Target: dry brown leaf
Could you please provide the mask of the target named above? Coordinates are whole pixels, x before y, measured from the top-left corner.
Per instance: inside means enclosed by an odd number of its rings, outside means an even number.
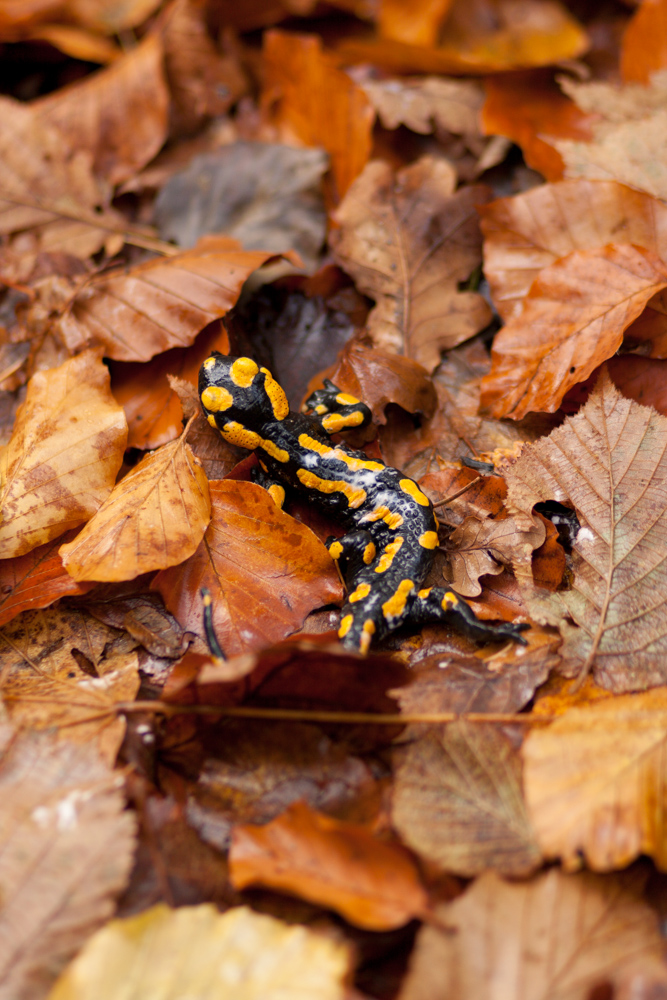
[[[63,739],[80,743],[94,742],[100,755],[110,764],[114,762],[125,732],[125,720],[116,712],[116,704],[134,699],[139,685],[137,653],[126,651],[137,643],[131,641],[114,646],[119,633],[102,624],[84,611],[57,607],[41,611],[29,611],[17,617],[0,631],[0,646],[3,670],[2,696],[12,717],[23,724],[40,729],[55,729]]]
[[[161,593],[168,608],[185,628],[202,634],[201,586],[206,586],[212,594],[214,623],[221,645],[227,656],[263,648],[281,640],[299,628],[310,611],[323,605],[340,602],[341,590],[333,563],[326,549],[312,531],[277,507],[265,489],[253,483],[225,480],[210,483],[212,510],[211,522],[197,553],[188,562],[158,576],[152,585]]]
[[[95,175],[114,187],[132,176],[155,156],[166,138],[167,130],[168,93],[162,67],[163,59],[162,43],[157,35],[149,35],[143,42],[109,67],[34,102],[31,106],[38,122],[46,128],[55,127],[68,147],[90,156]]]
[[[598,116],[598,122],[592,125],[593,139],[590,143],[563,139],[553,141],[566,165],[566,176],[618,181],[663,199],[667,197],[667,72],[663,71],[654,75],[650,86],[627,84],[620,89],[606,82],[576,83],[571,80],[560,80],[561,86],[584,112]]]
[[[138,915],[111,922],[89,941],[81,954],[62,975],[49,995],[49,1000],[115,1000],[121,995],[126,1000],[182,1000],[186,996],[203,1000],[225,997],[246,1000],[343,1000],[347,994],[345,986],[350,964],[350,953],[346,945],[302,926],[290,926],[279,920],[238,906],[222,914],[211,904],[173,909],[161,904]]]
[[[229,860],[231,881],[237,889],[259,884],[295,894],[340,913],[354,925],[376,931],[399,927],[423,913],[427,900],[415,864],[402,846],[377,839],[365,827],[333,819],[312,810],[303,802],[297,802],[275,819],[263,826],[239,825],[233,829]]]
[[[146,456],[114,489],[108,499],[75,540],[62,546],[60,552],[65,569],[75,580],[117,581],[133,579],[144,573],[178,564],[194,553],[207,527],[211,514],[208,479],[183,436]]]
[[[529,824],[522,796],[520,761],[509,739],[493,726],[474,725],[461,721],[444,726],[441,731],[433,731],[399,751],[392,800],[392,822],[405,844],[423,858],[446,870],[469,878],[492,868],[507,875],[524,876],[540,865],[541,856]]]
[[[42,996],[62,967],[81,946],[86,937],[112,915],[115,897],[123,888],[130,872],[135,841],[135,820],[125,806],[121,780],[87,748],[56,742],[44,735],[28,734],[11,738],[0,760],[0,937],[0,996],[5,1000],[32,1000]]]
[[[104,344],[105,356],[122,361],[147,361],[155,355],[174,347],[187,347],[193,342],[198,332],[212,320],[220,318],[236,303],[243,284],[250,274],[266,262],[273,254],[231,248],[229,239],[211,237],[200,241],[195,248],[167,259],[153,259],[129,269],[99,277],[88,283],[74,299],[68,312],[60,319],[59,330],[69,350],[75,352],[92,341]]]
[[[359,288],[378,302],[368,317],[368,330],[376,347],[406,355],[431,370],[440,362],[440,351],[453,347],[485,328],[490,319],[489,307],[479,294],[458,289],[480,262],[480,236],[475,205],[486,200],[487,188],[469,186],[456,192],[456,173],[446,161],[425,157],[394,175],[390,166],[382,161],[371,162],[356,181],[335,215],[341,229],[332,231],[330,239],[338,263],[353,276]]]
[[[629,244],[610,244],[593,250],[575,251],[540,271],[524,301],[523,311],[498,332],[493,344],[491,372],[482,380],[481,407],[483,412],[496,418],[509,417],[520,419],[532,411],[555,412],[569,388],[586,379],[603,362],[613,355],[622,343],[624,330],[640,315],[651,298],[667,286],[667,265],[654,252]]]
[[[574,507],[581,526],[572,548],[572,588],[549,595],[543,601],[536,595],[525,595],[531,616],[559,626],[564,639],[562,651],[567,674],[584,673],[594,666],[597,683],[616,691],[644,689],[667,681],[667,614],[667,561],[665,549],[667,518],[664,483],[667,472],[667,418],[620,395],[605,370],[583,409],[535,445],[527,444],[520,458],[507,474],[509,506],[530,517],[534,504],[551,499]]]
[[[478,596],[483,590],[478,578],[486,574],[499,575],[505,565],[509,568],[522,550],[522,558],[529,558],[533,551],[543,544],[546,534],[544,524],[537,520],[532,528],[521,528],[512,517],[495,520],[488,518],[483,520],[471,515],[450,535],[445,546],[449,564],[445,577],[453,588],[464,597]]]
[[[640,854],[650,855],[662,870],[667,869],[667,845],[664,838],[667,810],[663,789],[667,780],[667,688],[657,688],[647,692],[602,700],[588,707],[570,709],[547,728],[538,727],[529,734],[522,748],[526,802],[540,846],[547,858],[559,857],[566,868],[578,869],[583,862],[595,871],[625,867]]]
[[[122,461],[127,438],[127,426],[124,414],[109,391],[109,373],[98,352],[86,351],[54,369],[36,373],[30,381],[25,401],[18,411],[11,440],[0,456],[0,559],[21,555],[89,519],[109,496]]]
[[[448,929],[447,933],[433,926],[420,931],[408,974],[398,1000],[498,1000],[502,998],[539,998],[543,1000],[589,1000],[597,996],[612,996],[613,984],[623,980],[629,969],[661,960],[662,947],[656,912],[642,899],[643,879],[635,873],[623,876],[564,875],[554,868],[524,883],[507,883],[494,873],[483,874],[459,899],[436,910],[438,921]]]
[[[484,98],[482,87],[477,81],[450,79],[434,76],[404,79],[363,80],[362,87],[372,102],[384,127],[388,129],[395,129],[403,124],[416,133],[427,135],[437,128],[459,135],[480,136],[480,113]]]

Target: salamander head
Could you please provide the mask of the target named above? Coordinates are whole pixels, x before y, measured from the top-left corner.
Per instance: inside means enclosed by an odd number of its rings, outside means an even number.
[[[228,440],[239,437],[240,431],[257,432],[268,422],[283,420],[289,414],[289,407],[284,391],[266,368],[259,368],[255,361],[247,357],[224,356],[215,350],[202,364],[199,374],[199,393],[203,409],[210,424],[218,428]],[[255,447],[238,440],[232,441],[246,447]]]

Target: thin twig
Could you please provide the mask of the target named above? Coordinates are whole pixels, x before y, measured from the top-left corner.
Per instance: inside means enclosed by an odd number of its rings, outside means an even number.
[[[442,500],[433,503],[433,509],[446,505],[454,500],[458,498],[482,480],[485,477],[478,476],[457,492]]]

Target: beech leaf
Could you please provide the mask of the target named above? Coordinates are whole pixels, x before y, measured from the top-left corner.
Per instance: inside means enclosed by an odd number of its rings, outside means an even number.
[[[60,552],[65,569],[75,580],[117,581],[134,579],[143,573],[172,566],[188,558],[197,548],[210,519],[210,499],[207,477],[186,441],[184,433],[179,439],[148,455],[116,486],[105,503],[76,539],[62,546]]]
[[[55,368],[35,374],[30,381],[25,401],[17,413],[12,437],[0,456],[0,558],[19,556],[91,518],[110,494],[122,461],[127,439],[127,424],[122,409],[115,401],[109,389],[109,373],[98,352],[86,351]]]
[[[535,444],[526,445],[520,458],[507,474],[509,505],[530,517],[534,504],[551,499],[574,507],[581,526],[572,546],[572,589],[558,591],[543,601],[528,599],[530,613],[559,626],[565,642],[561,650],[568,674],[583,673],[594,667],[597,683],[616,691],[644,689],[667,681],[667,503],[664,486],[667,475],[667,418],[620,395],[605,370],[583,409]]]
[[[593,250],[576,251],[540,271],[525,299],[522,313],[500,330],[493,342],[491,372],[482,380],[481,411],[497,418],[506,417],[520,419],[531,411],[555,412],[569,388],[585,379],[621,346],[624,331],[642,312],[653,295],[667,286],[667,266],[654,252],[629,244],[609,245]]]
[[[29,1000],[42,995],[68,959],[80,948],[84,940],[113,914],[114,900],[127,883],[135,845],[135,819],[127,810],[118,777],[91,753],[91,748],[56,742],[51,737],[29,733],[10,739],[0,760],[0,939],[0,995],[8,1000]]]
[[[85,593],[89,586],[77,583],[64,569],[58,551],[59,546],[76,535],[76,529],[67,534],[34,549],[24,555],[0,561],[0,626],[4,625],[21,612],[46,607],[61,597]]]
[[[395,174],[387,163],[378,160],[368,164],[337,210],[336,219],[340,226],[329,235],[337,262],[354,278],[359,289],[377,301],[368,319],[368,331],[376,347],[407,356],[432,371],[440,361],[440,352],[460,344],[486,326],[492,316],[482,296],[470,291],[459,291],[459,286],[481,261],[481,242],[475,205],[487,199],[487,188],[470,186],[456,191],[456,171],[445,161],[426,156]]]

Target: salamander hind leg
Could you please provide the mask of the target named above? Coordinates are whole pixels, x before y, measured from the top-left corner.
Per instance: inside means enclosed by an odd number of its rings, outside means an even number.
[[[510,639],[526,646],[526,641],[521,635],[522,631],[530,627],[526,624],[499,623],[491,624],[479,620],[467,602],[453,592],[440,587],[433,587],[419,591],[411,607],[410,618],[416,624],[439,622],[452,625],[471,638],[480,642],[492,642]]]
[[[342,391],[329,380],[324,379],[324,388],[314,391],[306,401],[305,407],[318,422],[322,430],[329,435],[348,429],[365,427],[371,422],[372,416],[370,408],[355,397]]]
[[[278,508],[282,509],[284,505],[286,497],[286,491],[283,483],[271,477],[267,471],[258,464],[251,469],[251,480],[266,489]]]

